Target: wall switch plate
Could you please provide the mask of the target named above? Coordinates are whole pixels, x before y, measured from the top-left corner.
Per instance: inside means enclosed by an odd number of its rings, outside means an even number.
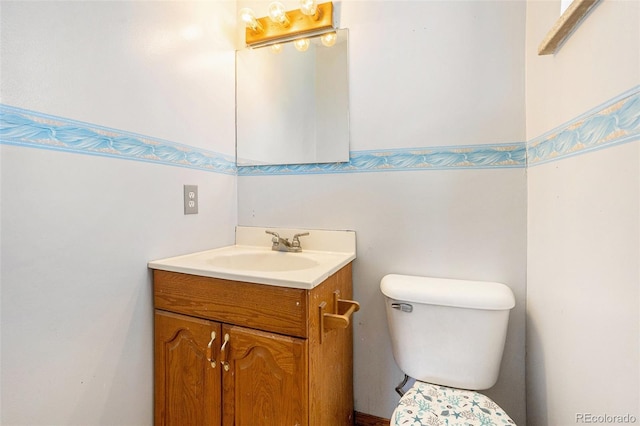
[[[198,214],[198,189],[197,185],[184,185],[184,215],[191,214]]]

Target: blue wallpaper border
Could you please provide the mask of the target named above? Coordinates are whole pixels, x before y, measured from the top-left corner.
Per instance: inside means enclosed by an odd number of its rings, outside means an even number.
[[[547,163],[578,155],[635,141],[640,139],[640,84],[593,109],[550,131],[527,142],[527,161],[529,167]]]
[[[321,174],[406,171],[502,168],[524,168],[526,164],[526,150],[524,142],[502,144],[454,146],[448,147],[434,147],[355,151],[350,152],[349,162],[337,163],[260,166],[238,166],[238,176]]]
[[[12,145],[124,159],[195,169],[233,175],[238,174],[234,157],[159,139],[40,113],[19,108],[0,104],[0,144]]]
[[[189,168],[232,175],[249,176],[328,174],[404,171],[515,168],[526,168],[634,141],[640,140],[640,84],[574,119],[527,142],[371,150],[350,152],[350,162],[314,164],[263,166],[235,166],[235,157],[172,142],[0,104],[0,144],[20,146],[124,159]]]

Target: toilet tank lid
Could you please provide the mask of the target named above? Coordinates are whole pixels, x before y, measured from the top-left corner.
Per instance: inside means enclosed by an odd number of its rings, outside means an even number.
[[[495,282],[476,281],[389,274],[382,278],[380,286],[383,294],[392,299],[410,302],[475,309],[498,310],[512,309],[515,305],[515,298],[510,288],[503,284]]]

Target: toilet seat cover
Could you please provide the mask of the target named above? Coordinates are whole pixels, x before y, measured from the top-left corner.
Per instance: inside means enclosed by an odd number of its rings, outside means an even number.
[[[486,396],[477,392],[452,388],[416,381],[412,388],[404,394],[393,414],[391,420],[391,426],[403,426],[445,424],[451,426],[516,425],[513,421],[496,403]]]

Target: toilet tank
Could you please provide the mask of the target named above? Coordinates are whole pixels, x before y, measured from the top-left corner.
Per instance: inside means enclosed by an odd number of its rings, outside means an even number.
[[[404,373],[417,380],[462,389],[479,390],[491,388],[497,380],[504,347],[510,310],[516,305],[512,291],[506,285],[498,283],[412,276],[391,274],[384,277],[381,282],[381,290],[385,297],[386,309],[394,359]]]

